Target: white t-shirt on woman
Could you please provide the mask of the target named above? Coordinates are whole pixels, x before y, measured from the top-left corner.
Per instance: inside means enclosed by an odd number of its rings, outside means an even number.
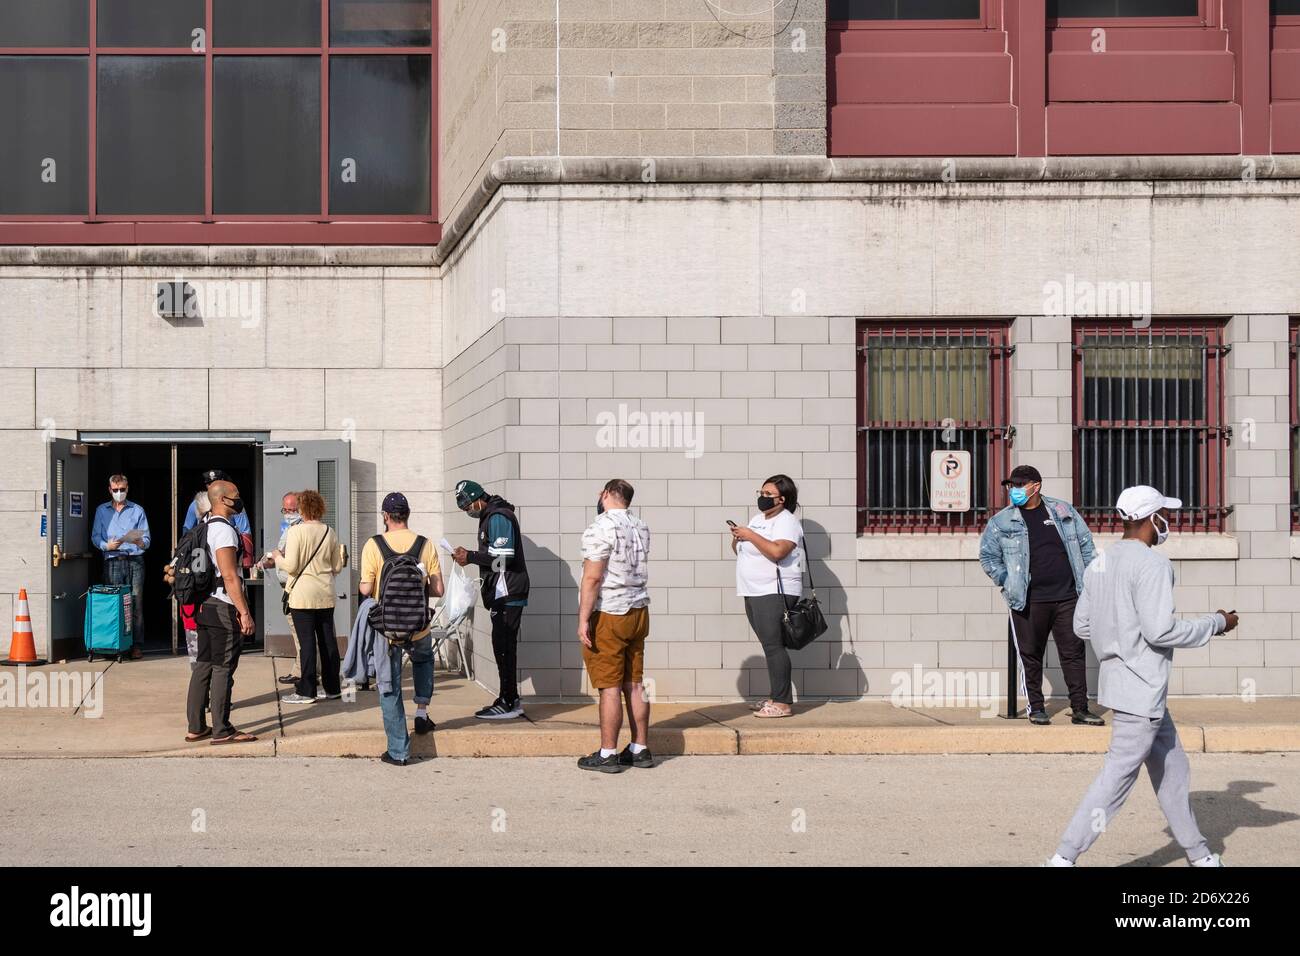
[[[779,564],[766,557],[755,545],[743,541],[738,543],[736,568],[737,594],[743,597],[778,594],[777,575],[779,566],[783,588],[786,595],[797,597],[802,595],[802,577],[801,572],[802,550],[800,543],[803,537],[801,522],[789,511],[783,509],[770,519],[760,512],[751,519],[747,527],[770,541],[792,541],[796,546]]]

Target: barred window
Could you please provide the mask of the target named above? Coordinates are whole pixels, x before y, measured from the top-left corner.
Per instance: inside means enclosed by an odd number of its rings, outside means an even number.
[[[1300,317],[1293,316],[1290,320],[1289,336],[1290,346],[1289,404],[1290,408],[1290,514],[1292,531],[1300,530],[1300,377],[1300,362],[1297,357],[1300,350]]]
[[[892,325],[863,321],[858,328],[859,382],[858,473],[860,528],[865,531],[978,531],[1006,496],[999,483],[1007,467],[1010,432],[1007,422],[1010,347],[1006,322],[907,323]],[[972,480],[971,511],[934,513],[930,507],[930,457],[936,449],[971,452]]]
[[[1103,322],[1088,320],[1074,325],[1074,488],[1076,504],[1093,530],[1116,531],[1123,526],[1113,507],[1122,488],[1144,483],[1184,502],[1170,523],[1182,531],[1220,531],[1226,514],[1223,492],[1227,431],[1223,419],[1223,320],[1159,320],[1140,330],[1129,321]]]

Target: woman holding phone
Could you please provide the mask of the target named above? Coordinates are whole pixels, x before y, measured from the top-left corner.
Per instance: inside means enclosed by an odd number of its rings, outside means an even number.
[[[761,718],[791,717],[793,698],[790,657],[784,642],[782,620],[785,610],[793,606],[802,595],[802,526],[794,513],[799,504],[797,486],[787,475],[777,475],[768,479],[759,490],[757,500],[758,512],[744,529],[731,522],[732,549],[736,556],[737,594],[744,599],[747,618],[764,651],[770,683],[770,698],[755,708],[755,716]]]

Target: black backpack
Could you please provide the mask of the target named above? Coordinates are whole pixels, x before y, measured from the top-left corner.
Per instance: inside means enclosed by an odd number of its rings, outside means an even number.
[[[379,598],[369,614],[369,625],[392,644],[409,644],[416,635],[428,628],[431,618],[428,605],[426,575],[419,567],[420,557],[427,540],[419,535],[410,549],[404,553],[395,552],[381,534],[373,538],[380,550],[383,560],[378,583]]]
[[[227,519],[214,515],[206,521],[201,521],[182,536],[177,543],[172,562],[172,577],[171,596],[181,605],[200,605],[215,592],[219,579],[209,553],[207,541],[208,521],[220,521],[234,527]],[[236,565],[237,569],[242,558],[243,545],[242,536],[237,534],[237,548]]]

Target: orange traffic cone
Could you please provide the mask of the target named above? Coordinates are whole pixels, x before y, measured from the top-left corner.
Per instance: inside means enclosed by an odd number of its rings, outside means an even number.
[[[36,658],[36,654],[28,598],[25,589],[20,589],[14,622],[9,658],[1,663],[5,665],[42,665],[47,662]]]

